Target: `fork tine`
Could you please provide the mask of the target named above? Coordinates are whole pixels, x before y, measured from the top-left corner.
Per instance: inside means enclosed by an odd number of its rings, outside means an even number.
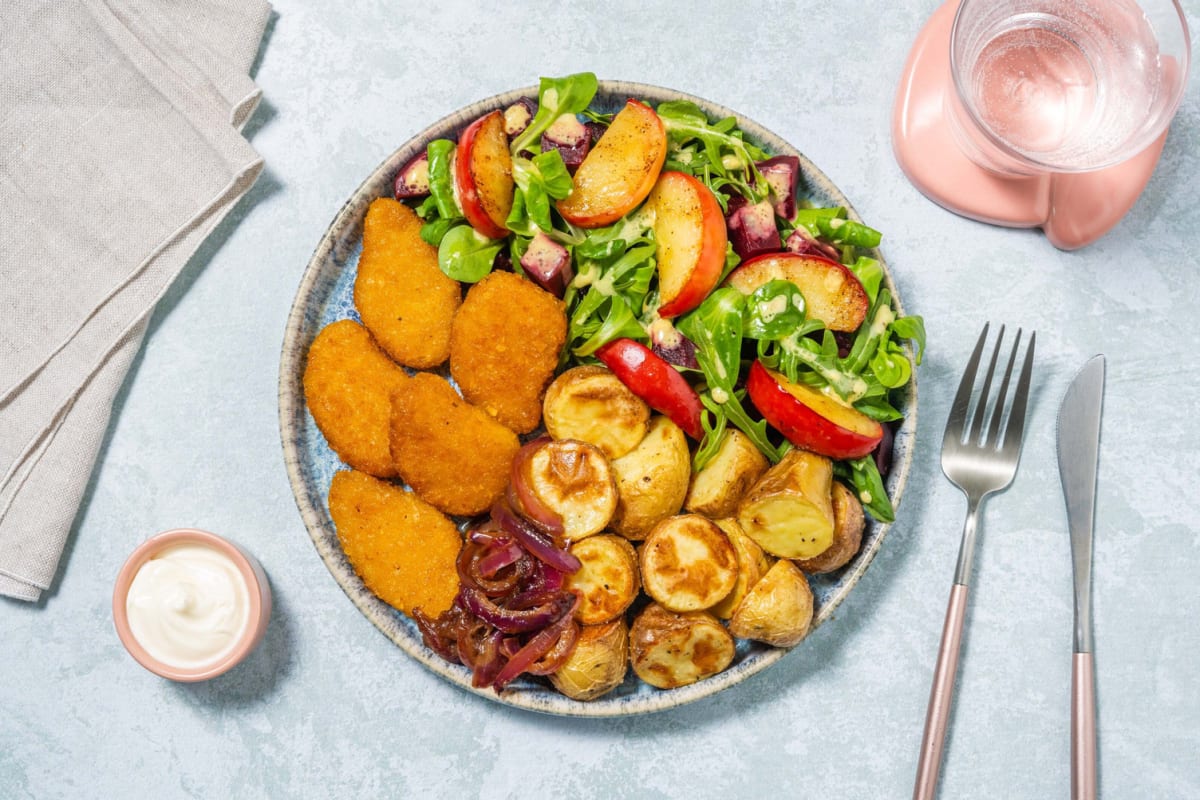
[[[983,430],[984,420],[987,410],[991,386],[1006,326],[1001,325],[993,351],[988,370],[972,419],[970,430],[967,439],[969,443],[982,444],[980,439]]]
[[[963,430],[966,420],[976,373],[991,323],[985,323],[976,345],[964,371],[950,411],[944,435],[943,446],[950,441],[961,441]]]
[[[991,420],[985,441],[994,446],[998,447],[1000,443],[999,438],[1000,429],[1004,414],[1008,389],[1022,335],[1022,330],[1018,328],[1007,365],[995,403]]]
[[[1004,442],[1001,451],[1005,456],[1015,459],[1019,456],[1023,438],[1022,434],[1030,386],[1036,336],[1036,332],[1031,332],[1027,349],[1026,357],[1023,364],[1007,426]]]

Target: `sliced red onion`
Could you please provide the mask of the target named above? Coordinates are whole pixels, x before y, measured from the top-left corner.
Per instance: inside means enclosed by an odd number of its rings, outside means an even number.
[[[426,645],[444,659],[452,663],[460,663],[456,640],[456,625],[452,624],[450,615],[454,613],[461,614],[461,609],[453,608],[449,611],[445,612],[436,619],[432,619],[426,615],[419,608],[413,610],[413,617]]]
[[[530,471],[532,459],[536,452],[552,440],[547,436],[541,436],[523,445],[514,458],[510,471],[510,478],[507,494],[510,504],[524,517],[556,537],[561,537],[564,532],[563,522],[560,515],[544,503],[530,485]]]
[[[512,610],[496,604],[481,591],[463,586],[461,593],[467,610],[487,624],[507,633],[523,633],[543,628],[556,619],[561,610],[562,602],[558,600],[527,610]]]
[[[492,518],[507,532],[512,534],[531,555],[559,571],[570,574],[576,572],[581,566],[579,559],[564,549],[560,548],[550,536],[516,514],[506,503],[498,501],[492,507]]]
[[[556,599],[561,595],[565,582],[565,576],[562,572],[539,561],[535,561],[533,574],[517,593],[509,596],[505,603],[506,607],[516,610],[527,609],[542,605]]]
[[[476,564],[476,568],[479,574],[485,578],[494,578],[499,571],[515,563],[526,554],[524,550],[516,541],[512,541],[505,545],[497,545],[485,546],[484,550]]]
[[[497,630],[486,637],[480,643],[480,649],[474,660],[472,686],[479,688],[493,685],[496,678],[507,661],[502,652],[503,633]]]
[[[563,665],[573,652],[578,640],[580,632],[580,625],[572,619],[570,624],[565,627],[556,642],[548,652],[525,671],[530,674],[542,676],[550,674],[556,671]]]
[[[505,665],[503,669],[497,674],[492,686],[497,692],[541,659],[553,648],[568,627],[574,625],[574,614],[580,602],[580,596],[573,593],[569,595],[570,603],[553,623],[548,625],[532,637],[528,641]]]

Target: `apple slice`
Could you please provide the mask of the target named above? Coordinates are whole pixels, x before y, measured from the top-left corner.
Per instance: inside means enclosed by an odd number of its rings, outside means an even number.
[[[796,446],[833,459],[851,459],[865,456],[876,448],[883,436],[882,425],[853,408],[807,385],[791,383],[783,376],[755,361],[751,366],[747,382],[747,392],[751,401],[766,420]]]
[[[462,134],[457,145],[455,164],[455,178],[464,215],[471,226],[479,233],[490,238],[504,238],[508,233],[505,223],[513,205],[514,183],[512,176],[512,164],[505,127],[504,113],[496,110],[474,121]]]
[[[595,228],[613,223],[638,206],[649,194],[659,176],[667,151],[667,138],[664,126],[656,113],[643,103],[631,99],[615,117],[608,129],[590,150],[575,174],[573,191],[556,205],[560,214],[571,223],[584,228]]]
[[[654,409],[664,414],[687,434],[698,442],[704,434],[701,418],[703,407],[698,395],[683,376],[669,364],[643,345],[627,337],[612,341],[600,347],[595,354],[618,378],[631,391]]]
[[[646,202],[654,211],[654,229],[657,246],[656,252],[661,301],[658,312],[661,317],[668,318],[682,314],[698,306],[718,282],[725,263],[727,232],[720,205],[710,189],[697,179],[682,172],[663,172]]]
[[[789,253],[771,253],[750,259],[733,271],[725,282],[747,295],[771,280],[787,280],[796,285],[805,299],[808,317],[822,321],[829,330],[851,332],[859,328],[866,316],[870,303],[868,296],[860,281],[847,267],[834,261],[814,255]]]

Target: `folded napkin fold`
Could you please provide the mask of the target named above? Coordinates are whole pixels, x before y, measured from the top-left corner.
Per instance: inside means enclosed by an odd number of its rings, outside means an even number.
[[[263,162],[239,132],[258,102],[259,91],[248,76],[271,9],[264,0],[145,0],[62,2],[19,0],[0,7],[0,196],[4,217],[0,233],[0,531],[0,594],[35,601],[50,586],[106,429],[114,399],[141,344],[150,312],[195,250],[257,178]]]

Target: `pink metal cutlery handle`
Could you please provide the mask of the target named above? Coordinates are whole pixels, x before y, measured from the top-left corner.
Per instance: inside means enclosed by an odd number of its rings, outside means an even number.
[[[1073,658],[1071,726],[1071,800],[1095,800],[1097,793],[1095,701],[1093,655],[1086,652],[1075,652]]]
[[[913,796],[914,800],[931,800],[935,797],[943,747],[952,700],[960,649],[968,592],[968,586],[956,582],[952,587],[944,624],[940,647],[931,689]]]

